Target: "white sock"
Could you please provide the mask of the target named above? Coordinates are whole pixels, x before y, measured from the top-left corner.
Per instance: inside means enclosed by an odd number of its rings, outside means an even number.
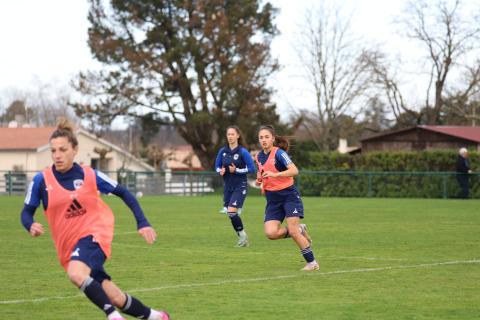
[[[242,231],[237,232],[238,236],[241,237],[246,237],[247,235],[245,231],[244,230],[240,230]]]
[[[115,319],[124,319],[118,311],[116,311],[112,312],[112,313],[108,315],[108,319],[110,320]]]
[[[153,309],[149,309],[151,310],[150,315],[147,320],[156,320],[161,319],[161,316],[160,312]]]

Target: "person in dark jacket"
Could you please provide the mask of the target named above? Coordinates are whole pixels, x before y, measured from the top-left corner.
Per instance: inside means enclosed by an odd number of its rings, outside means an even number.
[[[465,148],[460,148],[456,163],[456,169],[457,173],[456,177],[460,187],[460,192],[459,197],[465,199],[469,198],[469,174],[473,172],[470,168],[470,165],[468,157],[468,150]]]

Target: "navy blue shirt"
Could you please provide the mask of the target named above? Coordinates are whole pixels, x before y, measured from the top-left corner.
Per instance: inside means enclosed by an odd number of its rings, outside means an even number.
[[[95,170],[97,189],[103,194],[107,194],[111,193],[120,197],[132,211],[136,220],[138,229],[148,226],[150,226],[137,200],[127,189],[116,182],[100,171]],[[37,208],[40,206],[41,201],[45,211],[48,207],[48,191],[47,193],[43,172],[39,172],[35,176],[30,184],[25,198],[24,205],[21,216],[22,223],[27,230],[30,230],[31,224],[34,222],[33,217]],[[56,179],[63,188],[72,191],[77,189],[82,186],[84,177],[84,172],[82,167],[75,162],[73,167],[65,173],[60,173],[53,166],[53,173]]]
[[[242,185],[246,185],[248,173],[255,173],[255,168],[252,157],[248,151],[242,146],[238,146],[232,150],[228,145],[220,149],[216,157],[215,168],[216,172],[220,171],[222,167],[225,168],[225,174],[223,175],[224,183],[224,187],[231,190]],[[229,165],[233,163],[236,168],[234,174],[229,172]]]
[[[470,169],[470,166],[469,159],[460,155],[458,155],[456,165],[456,171],[462,173],[468,173]]]

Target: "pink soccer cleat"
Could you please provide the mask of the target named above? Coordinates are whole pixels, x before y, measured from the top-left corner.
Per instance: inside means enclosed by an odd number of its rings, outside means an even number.
[[[171,320],[170,316],[169,315],[166,311],[157,311],[152,309],[151,312],[152,313],[151,315],[154,320]]]

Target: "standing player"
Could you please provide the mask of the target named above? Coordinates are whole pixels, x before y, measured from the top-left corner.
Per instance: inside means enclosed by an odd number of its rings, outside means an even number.
[[[227,213],[230,218],[233,227],[239,239],[237,245],[239,247],[244,247],[249,246],[248,237],[244,229],[243,222],[239,215],[239,211],[242,207],[247,194],[247,174],[256,172],[251,154],[242,146],[242,139],[240,130],[238,126],[232,125],[227,128],[226,134],[228,145],[220,149],[217,156],[215,166],[216,172],[223,176],[224,182],[224,205],[227,209]]]
[[[22,223],[32,237],[37,237],[44,233],[43,225],[34,221],[33,216],[41,200],[60,262],[69,278],[90,300],[102,310],[110,320],[124,320],[116,308],[124,313],[141,319],[160,320],[170,319],[166,312],[154,310],[144,305],[138,300],[120,290],[105,271],[103,266],[106,259],[110,257],[114,226],[114,217],[112,211],[100,198],[99,193],[112,193],[122,198],[132,211],[136,219],[138,231],[148,244],[152,244],[156,238],[156,233],[145,217],[138,203],[131,193],[104,174],[91,168],[73,163],[78,150],[78,141],[69,122],[63,119],[50,137],[50,146],[53,165],[36,175],[29,187],[21,217]]]
[[[307,263],[302,271],[311,271],[319,269],[319,265],[315,259],[310,246],[312,241],[307,232],[307,228],[305,224],[300,224],[300,219],[304,218],[304,208],[299,194],[294,185],[294,181],[293,177],[298,174],[298,169],[291,160],[286,152],[289,146],[288,140],[284,137],[276,136],[273,126],[261,126],[258,134],[259,140],[262,150],[257,154],[256,159],[258,167],[256,185],[262,185],[262,191],[265,195],[267,200],[264,223],[264,232],[269,239],[274,240],[291,237],[299,247],[303,256]],[[282,227],[282,222],[286,219],[287,227]]]

